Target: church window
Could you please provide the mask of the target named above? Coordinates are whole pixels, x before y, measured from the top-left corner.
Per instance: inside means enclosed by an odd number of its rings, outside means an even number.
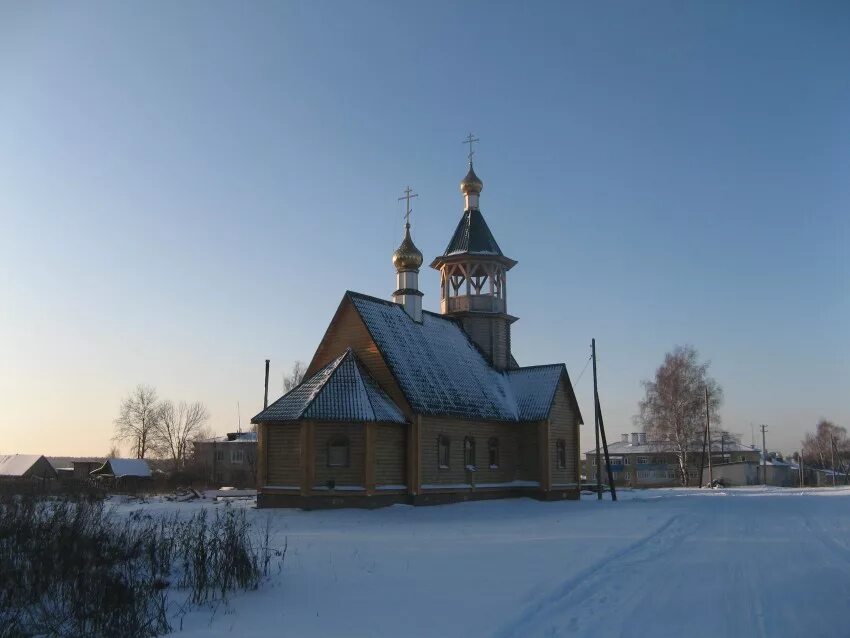
[[[328,446],[328,467],[348,467],[350,462],[350,447],[349,440],[344,437],[337,437],[329,441]]]
[[[475,439],[471,437],[465,437],[464,442],[464,464],[466,469],[475,469],[476,465],[475,443]]]
[[[556,443],[556,461],[558,469],[566,469],[566,447],[564,439],[558,439]]]
[[[498,469],[500,460],[499,457],[499,439],[496,437],[491,437],[489,441],[488,447],[489,457],[489,465],[490,469]]]
[[[449,468],[450,452],[450,442],[448,437],[444,435],[438,436],[438,463],[440,468]]]

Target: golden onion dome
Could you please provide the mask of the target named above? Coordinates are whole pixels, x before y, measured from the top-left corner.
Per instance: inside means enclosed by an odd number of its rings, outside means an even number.
[[[483,188],[483,183],[475,173],[470,161],[469,171],[460,184],[460,190],[464,195],[470,192],[480,193]]]
[[[394,252],[392,258],[393,264],[397,271],[414,270],[418,271],[423,262],[423,255],[413,243],[410,233],[410,226],[408,222],[405,227],[405,236],[400,246]]]

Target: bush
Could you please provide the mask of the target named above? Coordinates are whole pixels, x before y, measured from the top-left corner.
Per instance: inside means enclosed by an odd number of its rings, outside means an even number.
[[[168,591],[184,590],[191,605],[224,598],[232,590],[257,588],[269,561],[269,548],[253,544],[251,528],[243,511],[227,509],[210,518],[204,510],[186,519],[154,517],[137,512],[118,521],[98,500],[77,501],[30,498],[12,498],[0,501],[0,636],[154,636],[170,631]]]

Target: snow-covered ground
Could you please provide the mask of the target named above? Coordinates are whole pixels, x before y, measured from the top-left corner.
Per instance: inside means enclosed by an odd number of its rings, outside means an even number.
[[[237,501],[231,506],[249,508],[249,515],[261,529],[269,518],[275,546],[289,540],[285,563],[259,591],[238,593],[223,608],[195,610],[184,618],[182,635],[309,636],[633,636],[674,637],[850,635],[846,606],[850,596],[850,489],[741,488],[710,491],[671,489],[626,492],[617,504],[587,496],[580,502],[544,503],[526,499],[467,503],[435,507],[396,506],[376,511],[347,510],[306,512],[291,510],[255,510],[249,501]],[[189,503],[152,502],[141,507],[153,513],[224,505],[198,501]],[[139,508],[133,503],[116,506],[120,512]]]

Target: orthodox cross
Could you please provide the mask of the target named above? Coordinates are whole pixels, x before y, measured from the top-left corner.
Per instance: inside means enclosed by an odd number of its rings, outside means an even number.
[[[410,200],[413,198],[418,197],[418,194],[414,194],[410,186],[405,189],[405,195],[398,198],[398,201],[406,200],[406,214],[405,212],[406,225],[409,226],[409,221],[412,210],[410,204]]]
[[[471,164],[472,158],[474,154],[473,144],[480,141],[479,139],[474,137],[471,131],[468,136],[462,143],[469,144],[469,148],[468,159]]]

